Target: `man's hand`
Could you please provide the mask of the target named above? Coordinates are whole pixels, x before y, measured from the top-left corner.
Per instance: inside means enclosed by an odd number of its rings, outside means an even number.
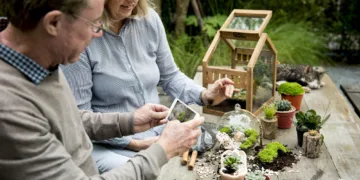
[[[142,132],[159,125],[164,124],[168,121],[164,120],[168,113],[168,108],[162,105],[156,104],[145,104],[145,105],[135,111],[133,120],[134,126],[134,133]]]
[[[201,98],[202,102],[206,105],[216,105],[220,103],[226,99],[232,97],[234,91],[238,91],[236,88],[235,90],[233,84],[235,83],[231,80],[227,78],[223,78],[216,81],[215,82],[209,89],[205,90],[201,93]]]
[[[200,125],[204,122],[204,117],[200,117],[183,123],[181,123],[177,120],[175,120],[168,122],[163,131],[157,143],[163,148],[167,155],[167,158],[170,159],[175,156],[181,154],[186,151],[190,149],[196,142],[197,141],[197,137],[201,135],[201,130],[197,127]]]
[[[159,136],[153,136],[155,137],[150,137],[142,140],[132,139],[131,140],[128,146],[127,145],[127,149],[129,149],[135,151],[140,151],[148,148],[149,147],[159,139]]]

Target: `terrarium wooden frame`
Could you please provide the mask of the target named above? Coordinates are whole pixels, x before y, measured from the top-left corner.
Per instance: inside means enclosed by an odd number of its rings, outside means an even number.
[[[246,110],[255,114],[256,115],[260,114],[262,107],[259,108],[253,113],[253,85],[254,81],[253,76],[253,70],[257,61],[260,56],[264,56],[266,57],[270,54],[274,57],[273,61],[277,63],[277,50],[266,33],[262,33],[270,19],[271,15],[271,11],[243,10],[234,10],[230,15],[220,30],[216,34],[208,50],[203,59],[202,65],[203,69],[203,85],[206,89],[209,84],[213,84],[217,80],[221,78],[227,77],[233,80],[235,88],[245,89],[247,93],[246,96]],[[231,68],[213,66],[209,66],[209,61],[221,39],[232,49]],[[230,22],[234,17],[239,15],[260,17],[264,18],[263,22],[258,30],[254,31],[231,29],[226,28]],[[254,49],[238,48],[232,43],[231,39],[257,41],[256,47]],[[273,102],[275,98],[276,82],[276,63],[273,63],[271,67],[273,71],[272,93],[272,97],[264,103],[268,103]],[[205,113],[222,116],[225,112],[215,110],[204,106],[203,111]],[[247,65],[245,70],[236,69],[236,65],[240,64]],[[263,50],[265,43],[271,50]]]
[[[259,39],[259,38],[263,32],[266,26],[269,22],[271,18],[272,14],[272,11],[266,10],[244,10],[236,9],[232,11],[232,12],[228,17],[227,19],[220,29],[220,33],[222,38],[227,39],[232,39],[251,40],[255,40]],[[228,28],[228,27],[231,22],[235,17],[247,17],[264,18],[264,19],[259,29],[255,30],[251,30],[233,29]]]

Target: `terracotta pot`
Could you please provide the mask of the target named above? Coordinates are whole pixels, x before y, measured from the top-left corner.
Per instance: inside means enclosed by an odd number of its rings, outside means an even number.
[[[287,129],[291,128],[292,123],[292,119],[294,116],[296,108],[292,106],[291,105],[291,109],[288,111],[277,111],[276,114],[278,121],[278,128],[283,129]]]
[[[300,111],[303,95],[303,94],[295,96],[282,94],[281,95],[283,101],[285,99],[291,102],[291,105],[295,107],[297,112],[299,109]]]
[[[245,152],[240,150],[228,150],[221,154],[221,166],[219,172],[221,176],[220,177],[221,180],[244,180],[247,173],[247,157]],[[234,154],[234,153],[241,157],[240,158],[242,163],[243,164],[240,164],[238,169],[236,172],[237,175],[228,174],[223,172],[225,169],[224,165],[223,163],[226,156],[229,155]]]

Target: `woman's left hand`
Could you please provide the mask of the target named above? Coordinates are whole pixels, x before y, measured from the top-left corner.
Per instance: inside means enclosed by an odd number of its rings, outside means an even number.
[[[233,85],[234,83],[233,81],[227,78],[223,78],[216,81],[215,82],[209,89],[205,90],[201,93],[201,98],[202,102],[206,105],[210,104],[211,105],[216,105],[227,99],[232,97],[234,91],[238,91],[238,89],[235,89]]]

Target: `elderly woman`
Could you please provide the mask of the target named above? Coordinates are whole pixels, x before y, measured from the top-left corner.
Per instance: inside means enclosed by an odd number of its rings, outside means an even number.
[[[200,105],[217,104],[232,95],[233,82],[228,79],[220,79],[208,90],[196,84],[179,70],[176,65],[167,42],[166,35],[163,25],[157,13],[150,8],[147,0],[107,0],[105,4],[103,37],[94,39],[82,55],[80,61],[72,65],[62,67],[80,109],[91,110],[95,112],[129,112],[147,103],[159,103],[157,85],[161,86],[166,93],[187,103],[195,103]],[[158,127],[148,131],[123,138],[111,139],[105,142],[95,142],[93,155],[101,173],[107,171],[124,163],[138,151],[145,149],[156,141],[163,127]]]

